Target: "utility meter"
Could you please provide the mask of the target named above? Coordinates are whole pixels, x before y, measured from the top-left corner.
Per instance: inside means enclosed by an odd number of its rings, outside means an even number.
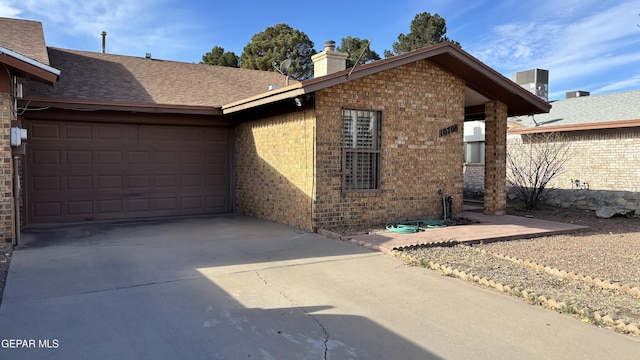
[[[22,141],[27,139],[27,129],[23,129],[16,127],[12,127],[11,130],[11,138],[10,140],[11,146],[16,147],[20,146],[22,143]]]

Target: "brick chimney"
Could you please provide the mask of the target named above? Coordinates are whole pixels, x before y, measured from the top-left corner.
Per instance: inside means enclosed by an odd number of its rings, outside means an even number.
[[[324,42],[324,51],[312,56],[312,60],[314,64],[314,78],[316,78],[338,72],[346,69],[346,60],[349,54],[335,51],[335,41],[330,40]]]

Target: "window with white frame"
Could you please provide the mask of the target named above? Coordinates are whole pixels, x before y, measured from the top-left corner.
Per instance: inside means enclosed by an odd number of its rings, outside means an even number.
[[[484,163],[485,149],[485,141],[477,141],[475,142],[464,142],[464,163]]]
[[[343,127],[343,191],[360,191],[375,190],[379,189],[380,140],[380,123],[381,113],[378,111],[343,109],[342,113]]]

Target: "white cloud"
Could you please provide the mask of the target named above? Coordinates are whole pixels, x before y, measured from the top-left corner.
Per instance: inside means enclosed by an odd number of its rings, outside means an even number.
[[[4,17],[15,18],[22,12],[19,9],[14,6],[14,2],[13,1],[5,0],[0,0],[0,17]]]
[[[607,85],[594,90],[595,93],[602,93],[618,91],[623,89],[636,88],[640,87],[640,74],[638,74],[628,79],[614,82]]]
[[[548,69],[553,80],[552,86],[575,86],[567,83],[598,77],[600,73],[620,77],[628,76],[628,71],[621,70],[626,67],[635,66],[640,60],[640,32],[637,26],[639,7],[635,1],[585,3],[576,1],[563,2],[553,1],[552,3],[539,5],[545,10],[544,16],[530,14],[528,19],[519,19],[494,27],[481,45],[476,45],[477,51],[472,51],[484,62],[504,73],[510,73],[531,68],[541,68]],[[599,89],[613,89],[625,84],[629,86],[637,85],[637,82],[613,79],[609,80],[619,85],[603,86]]]
[[[79,34],[91,32],[95,33],[97,29],[107,26],[122,27],[126,22],[135,20],[138,4],[144,3],[140,1],[103,0],[73,1],[75,0],[23,0],[21,6],[27,11],[36,15],[40,18],[45,19],[47,23],[56,24],[56,26],[65,25],[62,29],[65,33],[72,34]]]
[[[86,0],[82,1],[72,0],[22,0],[19,5],[20,9],[42,22],[44,26],[48,45],[93,51],[100,51],[100,32],[107,31],[106,52],[129,55],[142,56],[149,51],[156,58],[167,58],[172,56],[184,46],[187,36],[195,32],[194,24],[184,21],[189,16],[185,14],[188,10],[174,0]],[[166,10],[173,1],[173,6]],[[91,48],[86,48],[88,43]]]

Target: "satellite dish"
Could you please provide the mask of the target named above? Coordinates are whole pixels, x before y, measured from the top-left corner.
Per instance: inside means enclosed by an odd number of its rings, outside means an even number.
[[[289,69],[292,63],[292,60],[290,59],[285,59],[280,65],[280,72],[284,74],[288,74]]]

